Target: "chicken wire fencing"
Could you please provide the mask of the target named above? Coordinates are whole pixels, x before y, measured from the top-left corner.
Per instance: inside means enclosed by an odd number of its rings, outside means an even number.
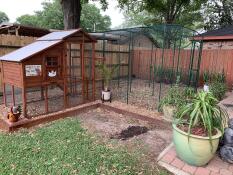
[[[183,27],[179,25],[157,25],[149,27],[140,27],[116,30],[108,31],[101,33],[91,33],[98,41],[96,45],[96,52],[97,58],[104,58],[99,60],[107,65],[110,69],[116,65],[120,66],[115,73],[111,82],[111,90],[113,95],[113,99],[130,104],[143,107],[152,110],[157,109],[159,101],[164,97],[169,89],[176,81],[178,75],[179,75],[182,86],[190,86],[197,88],[198,84],[202,47],[202,41],[194,39],[198,32]],[[97,87],[96,91],[98,96],[103,86],[103,82],[99,73],[98,75],[98,67],[96,67],[96,81]]]

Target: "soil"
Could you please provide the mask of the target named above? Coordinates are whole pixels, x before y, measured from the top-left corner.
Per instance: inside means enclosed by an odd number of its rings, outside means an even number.
[[[147,80],[136,79],[132,79],[131,91],[129,90],[128,98],[128,102],[129,104],[137,106],[142,107],[148,110],[157,110],[159,101],[159,97],[160,95],[161,99],[167,94],[168,90],[171,86],[171,85],[163,83],[161,85],[161,93],[159,96],[160,88],[160,83],[154,83],[154,85]],[[112,82],[111,90],[113,98],[113,101],[119,101],[125,103],[126,103],[127,99],[127,80],[120,80],[120,86],[118,87],[117,81]]]
[[[78,116],[81,121],[82,126],[87,129],[89,133],[96,134],[104,140],[126,146],[130,150],[139,150],[143,152],[145,159],[150,160],[151,163],[155,163],[157,157],[161,152],[164,149],[171,143],[172,139],[172,133],[171,124],[161,120],[158,115],[158,120],[154,123],[149,122],[136,119],[129,118],[128,116],[122,115],[114,112],[99,108],[98,108],[85,113]]]
[[[191,128],[191,134],[199,136],[206,137],[208,136],[208,132],[203,128],[205,127],[196,126],[198,127],[195,127]],[[189,129],[188,125],[186,125],[182,124],[184,125],[179,125],[178,128],[183,131],[187,133],[188,133],[188,127]],[[217,133],[217,132],[215,129],[213,132],[212,130],[212,135],[216,135]]]
[[[109,138],[114,139],[118,139],[125,140],[132,137],[137,136],[141,134],[143,134],[147,132],[148,132],[148,128],[144,126],[129,126],[127,129],[123,130],[118,134],[114,135]]]

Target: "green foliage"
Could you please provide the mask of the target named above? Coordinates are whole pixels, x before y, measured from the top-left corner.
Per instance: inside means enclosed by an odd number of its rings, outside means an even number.
[[[203,74],[203,80],[205,84],[209,84],[210,79],[210,75],[209,71],[205,71]]]
[[[195,97],[191,102],[186,104],[180,108],[178,109],[177,118],[179,118],[179,120],[178,124],[182,124],[184,123],[188,124],[188,134],[190,137],[192,127],[199,127],[204,128],[207,132],[209,137],[211,141],[213,132],[214,132],[215,128],[219,129],[223,134],[224,130],[224,126],[225,127],[229,117],[226,111],[221,108],[216,104],[218,104],[218,100],[214,97],[212,93],[208,92],[200,91],[202,92],[197,93]]]
[[[95,5],[91,4],[83,4],[82,8],[81,23],[81,27],[85,28],[88,31],[104,31],[110,29],[111,24],[111,20],[109,16],[105,15],[101,15],[100,10],[101,9],[96,8]]]
[[[156,20],[153,14],[150,13],[145,10],[137,13],[135,13],[131,11],[125,11],[127,10],[123,11],[124,19],[124,20],[123,24],[119,27],[123,28],[139,26],[147,26],[155,23]],[[159,21],[156,22],[159,23]]]
[[[39,27],[40,25],[37,17],[33,15],[31,15],[25,14],[27,15],[23,15],[19,17],[18,17],[16,22],[27,26],[34,26]]]
[[[203,6],[203,13],[205,24],[204,28],[207,30],[212,30],[225,27],[233,24],[233,1],[231,0],[220,0],[216,1],[210,0]]]
[[[185,88],[180,87],[179,82],[180,84],[180,78],[178,75],[176,82],[176,84],[169,89],[168,92],[164,98],[160,101],[158,109],[161,113],[164,105],[170,105],[178,108],[188,103],[193,98],[195,94],[195,90],[194,89],[190,87],[185,87]]]
[[[213,94],[218,100],[222,100],[225,95],[225,94],[227,90],[226,80],[225,76],[224,71],[221,73],[217,73],[212,75],[210,86],[210,90]]]
[[[109,146],[101,141],[99,141],[97,137],[89,135],[80,125],[79,121],[73,117],[65,120],[58,121],[43,127],[39,127],[35,129],[13,133],[12,134],[0,133],[0,175],[15,174],[19,175],[30,174],[78,174],[82,175],[101,174],[120,174],[124,175],[143,174],[148,174],[148,167],[145,165],[138,166],[140,161],[139,154],[134,152],[128,153],[124,147],[113,148]]]
[[[213,82],[226,83],[226,77],[223,69],[222,73],[216,73],[212,75],[212,80]]]
[[[106,90],[109,90],[109,86],[110,82],[111,81],[114,74],[119,68],[119,65],[118,64],[114,65],[110,68],[105,64],[103,63],[99,63],[98,65],[98,69],[103,77],[104,81],[104,85]]]
[[[35,12],[35,15],[23,15],[17,18],[16,22],[25,25],[29,26],[33,26],[51,29],[64,29],[63,18],[63,14],[60,2],[59,0],[54,0],[52,1],[46,1],[42,3],[43,9],[43,10]],[[102,31],[107,30],[109,29],[111,25],[111,21],[110,17],[105,15],[105,16],[101,15],[100,10],[92,4],[83,4],[82,6],[81,17],[81,27],[87,30],[88,31],[94,31],[94,25],[96,31]]]
[[[197,23],[202,23],[203,19],[200,10],[201,6],[208,0],[198,0],[194,1],[188,0],[179,0],[175,1],[167,0],[144,0],[140,1],[134,0],[118,0],[120,7],[124,10],[128,11],[130,15],[129,18],[132,19],[138,19],[137,14],[144,11],[149,13],[154,17],[149,17],[149,21],[151,21],[151,24],[159,23],[163,23],[172,24],[174,23],[183,25],[189,27],[196,27],[200,24]],[[142,19],[147,19],[146,17],[141,19],[142,23],[142,24],[147,23]],[[136,18],[132,17],[132,13],[135,14]]]
[[[212,92],[215,97],[219,100],[222,100],[225,95],[226,91],[227,91],[227,87],[225,83],[217,82],[212,82],[210,85],[210,92]]]
[[[8,16],[6,15],[7,14],[1,11],[0,12],[0,24],[3,22],[8,22],[9,20]]]

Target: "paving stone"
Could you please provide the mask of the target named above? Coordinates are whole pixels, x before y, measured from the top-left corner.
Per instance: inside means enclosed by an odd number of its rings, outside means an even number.
[[[223,175],[233,175],[233,172],[226,169],[220,169],[220,174]]]
[[[169,165],[179,169],[180,172],[183,172],[183,174],[198,175],[233,175],[233,165],[226,162],[225,162],[219,158],[220,157],[216,155],[209,163],[209,164],[203,167],[197,167],[189,165],[184,162],[177,157],[174,147],[173,147],[162,157],[162,161],[166,160],[166,163],[171,164]],[[175,171],[172,173],[176,173]]]
[[[233,171],[233,165],[231,165],[228,167],[228,171],[229,169],[232,173]]]
[[[166,154],[161,160],[164,162],[170,164],[174,159],[176,157],[170,154]]]
[[[194,174],[194,173],[197,169],[197,167],[186,164],[185,164],[182,170],[188,173],[193,174]]]
[[[212,160],[209,164],[208,167],[210,165],[219,167],[220,170],[220,168],[223,169],[228,169],[229,165],[229,164],[220,159],[218,156],[215,156],[213,160],[212,158]]]
[[[219,161],[218,160],[216,161],[217,160],[213,160],[205,167],[215,173],[219,173],[220,171],[221,166],[220,168],[219,166]]]
[[[211,172],[211,174],[209,175],[221,175],[219,173]]]
[[[175,158],[171,164],[172,165],[180,169],[182,169],[182,167],[183,167],[185,163],[179,159],[177,158]]]
[[[195,173],[195,175],[210,175],[210,170],[209,170],[206,168],[202,167],[198,167]]]

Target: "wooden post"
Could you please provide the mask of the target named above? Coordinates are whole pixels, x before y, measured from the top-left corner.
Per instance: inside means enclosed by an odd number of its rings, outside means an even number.
[[[14,85],[11,86],[12,98],[12,103],[14,107],[15,105],[15,96],[14,89]]]
[[[27,110],[26,112],[27,108],[27,104],[26,91],[25,87],[22,88],[22,92],[23,106],[23,115],[26,119],[27,115]]]
[[[74,83],[75,81],[74,88],[74,93],[76,96],[77,92],[77,83],[76,76],[74,76]]]
[[[42,85],[41,88],[41,100],[44,100],[44,90]]]
[[[68,104],[67,103],[67,82],[68,78],[67,73],[67,62],[66,49],[65,52],[63,48],[62,61],[63,59],[63,87],[64,103],[64,108],[67,108]],[[67,44],[66,46],[66,42],[63,47],[66,48]],[[70,74],[69,78],[71,76]],[[71,70],[71,67],[70,68]],[[71,86],[70,87],[71,89]]]
[[[45,112],[47,115],[48,111],[48,86],[46,84],[45,89]]]
[[[85,89],[85,71],[84,64],[85,66],[84,59],[84,41],[83,39],[82,44],[80,44],[81,52],[81,62],[82,76],[82,97],[84,101]]]
[[[5,83],[1,84],[3,85],[3,101],[5,106],[7,106],[7,102],[6,97],[7,94],[6,93]]]
[[[95,43],[92,43],[92,59],[91,57],[92,61],[91,63],[92,63],[91,69],[92,67],[92,100],[95,100]]]

